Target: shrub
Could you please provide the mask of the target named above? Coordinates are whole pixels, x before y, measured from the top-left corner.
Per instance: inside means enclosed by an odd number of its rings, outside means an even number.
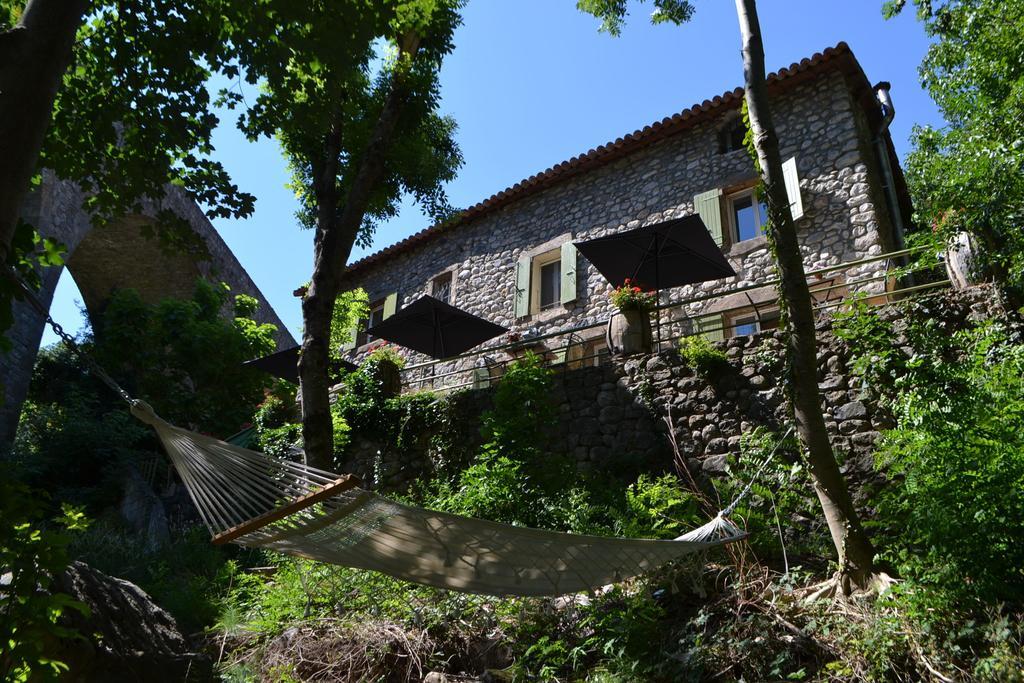
[[[701,335],[682,337],[679,341],[679,353],[685,363],[700,373],[706,375],[721,371],[728,363],[727,356],[723,351],[715,347],[708,339]]]
[[[900,390],[895,402],[898,427],[887,434],[877,456],[878,466],[896,477],[879,495],[880,514],[895,542],[886,555],[910,575],[990,602],[1004,600],[1020,602],[1024,597],[1024,487],[1024,346],[1007,344],[1004,332],[995,325],[939,338],[941,344],[958,348],[957,361],[947,361],[944,354],[911,357],[906,374],[896,382]],[[940,378],[922,382],[919,377]]]
[[[67,531],[78,532],[85,528],[87,523],[82,512],[64,504],[54,526],[43,521],[42,493],[2,478],[0,482],[0,571],[6,574],[3,589],[0,593],[0,673],[16,681],[57,679],[68,667],[50,656],[51,649],[61,641],[80,638],[80,634],[62,625],[60,616],[70,608],[87,615],[88,608],[65,594],[47,591],[54,577],[68,566],[67,546],[71,539]]]

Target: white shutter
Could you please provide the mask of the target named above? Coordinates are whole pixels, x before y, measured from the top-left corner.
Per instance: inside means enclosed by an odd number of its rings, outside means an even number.
[[[787,194],[789,201],[791,213],[794,220],[801,218],[804,214],[799,179],[795,157],[792,157],[783,163],[783,175]]]

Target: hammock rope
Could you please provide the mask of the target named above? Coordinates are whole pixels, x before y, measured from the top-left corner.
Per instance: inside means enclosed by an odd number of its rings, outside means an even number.
[[[752,481],[712,521],[674,540],[615,538],[571,534],[513,526],[423,509],[395,502],[363,488],[357,477],[337,474],[240,447],[174,426],[160,418],[147,403],[133,398],[55,322],[33,292],[12,269],[11,274],[31,304],[90,371],[129,404],[131,414],[154,429],[214,541],[263,548],[318,561],[381,572],[408,581],[463,592],[496,595],[549,596],[596,589],[643,573],[671,561],[743,538],[747,535],[727,518],[749,491]],[[755,478],[792,430],[792,426],[758,469]]]

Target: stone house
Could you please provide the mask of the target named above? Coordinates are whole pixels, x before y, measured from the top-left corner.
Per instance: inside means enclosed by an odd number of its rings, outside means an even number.
[[[546,344],[551,361],[598,362],[605,344],[603,325],[611,313],[610,286],[571,243],[698,212],[734,268],[737,277],[662,292],[662,302],[681,302],[662,314],[662,322],[675,335],[695,330],[717,339],[770,328],[778,315],[774,287],[756,287],[774,277],[772,257],[761,228],[766,212],[755,195],[756,172],[743,143],[745,128],[741,115],[742,89],[735,89],[536,174],[463,211],[454,221],[430,227],[348,266],[343,288],[363,287],[370,296],[372,325],[424,294],[432,294],[470,312],[513,329],[513,339],[527,339],[564,331],[561,341]],[[909,219],[909,202],[887,127],[893,112],[887,83],[872,87],[850,48],[843,43],[767,77],[785,167],[787,189],[809,271],[885,254],[902,247],[902,225]],[[833,298],[853,289],[881,292],[889,285],[886,260],[834,271],[822,280]],[[511,340],[498,338],[486,346],[495,353],[430,366],[430,385],[453,385],[440,379],[466,371],[506,359],[499,348]],[[363,331],[347,351],[356,359],[370,349]],[[411,366],[428,360],[413,353]]]

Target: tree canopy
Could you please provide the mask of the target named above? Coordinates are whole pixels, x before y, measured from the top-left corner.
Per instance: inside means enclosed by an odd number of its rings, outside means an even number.
[[[918,126],[913,131],[913,149],[906,161],[906,176],[914,201],[916,222],[946,240],[959,231],[968,231],[981,245],[981,266],[999,278],[1018,305],[1024,301],[1024,97],[1024,3],[1020,0],[964,0],[948,1],[916,0],[917,12],[933,42],[920,68],[921,80],[946,120],[944,127]],[[892,0],[883,6],[887,17],[903,11],[907,0]]]
[[[314,271],[303,297],[303,341],[300,359],[304,446],[308,462],[329,469],[333,441],[328,393],[331,322],[345,267],[354,244],[369,244],[376,221],[395,215],[402,195],[409,193],[439,221],[451,213],[442,186],[453,178],[462,158],[453,138],[455,121],[439,114],[439,72],[443,58],[453,49],[452,36],[460,21],[461,0],[390,0],[386,2],[307,4],[273,1],[254,7],[238,2],[226,20],[246,83],[259,86],[259,93],[238,119],[240,128],[253,140],[270,135],[278,140],[293,171],[292,186],[300,200],[299,223],[314,230]],[[228,88],[220,95],[229,108],[248,104],[242,90]]]
[[[244,217],[252,214],[255,198],[232,183],[222,164],[213,158],[212,134],[218,122],[206,84],[214,73],[237,77],[231,43],[225,42],[224,2],[204,0],[140,0],[129,3],[85,2],[54,8],[61,0],[32,0],[43,19],[29,28],[18,23],[30,5],[19,0],[0,0],[0,54],[10,57],[10,69],[0,69],[0,94],[39,90],[38,76],[18,62],[18,47],[26,43],[43,42],[62,30],[74,34],[69,66],[52,65],[50,76],[59,84],[49,112],[50,119],[30,177],[13,179],[6,173],[0,183],[0,204],[18,207],[28,187],[38,187],[47,168],[58,178],[74,181],[84,190],[84,206],[96,227],[125,214],[154,210],[169,189],[177,186],[202,205],[210,217]],[[61,246],[38,237],[33,227],[5,214],[0,216],[0,252],[31,284],[37,284],[33,268],[60,265]],[[166,210],[158,210],[151,230],[164,246],[205,256],[205,246],[185,220]],[[18,139],[19,117],[40,115],[5,97],[0,99],[0,131],[11,136],[0,147],[12,154],[32,142]],[[10,301],[19,292],[6,278],[0,278],[0,334],[12,324]],[[52,19],[56,13],[68,13],[64,23]],[[21,61],[30,61],[34,55],[28,52]]]

